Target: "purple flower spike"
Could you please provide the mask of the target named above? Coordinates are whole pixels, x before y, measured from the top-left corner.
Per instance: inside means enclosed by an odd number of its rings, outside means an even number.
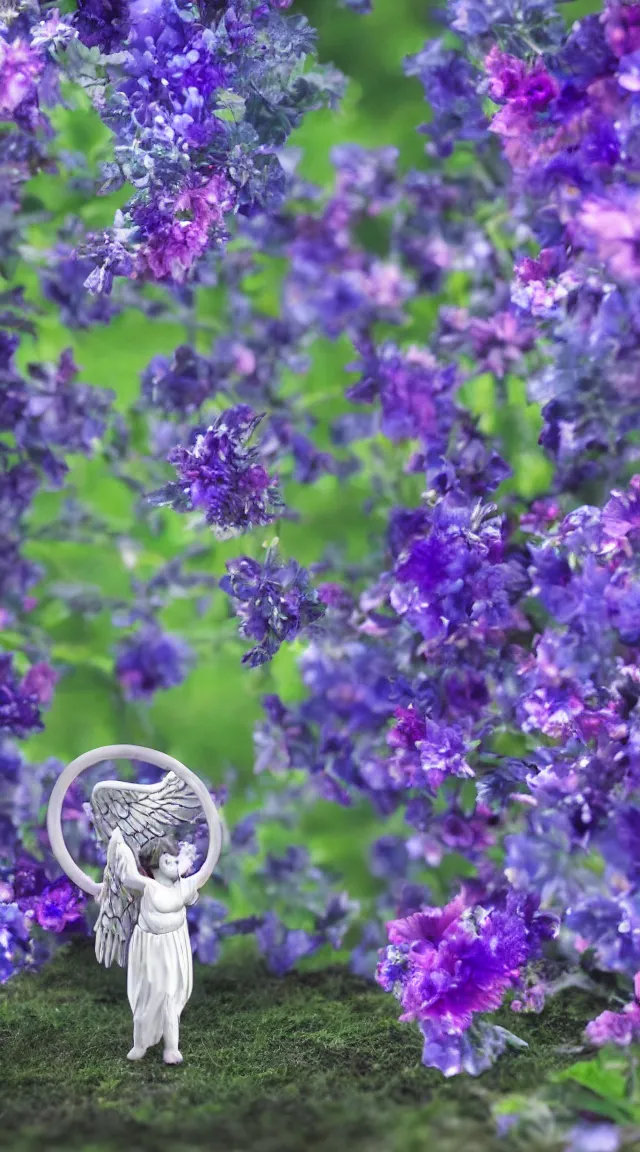
[[[156,505],[168,505],[181,512],[201,510],[218,538],[225,539],[242,533],[253,527],[266,525],[274,520],[282,504],[276,484],[259,461],[259,450],[248,443],[262,417],[257,415],[246,405],[239,405],[222,413],[206,431],[196,433],[191,446],[176,448],[169,457],[179,476],[179,480],[150,495],[149,500]]]
[[[271,660],[283,642],[290,642],[311,626],[324,615],[325,608],[316,590],[310,587],[308,573],[294,561],[282,563],[275,547],[268,550],[263,564],[246,556],[227,562],[227,574],[220,582],[220,587],[233,599],[235,610],[241,621],[240,630],[242,635],[256,639],[259,643],[242,657],[242,661],[254,667]]]
[[[186,676],[191,653],[183,642],[153,626],[148,626],[120,643],[116,659],[116,675],[128,699],[150,699],[158,690],[167,690],[182,683]]]
[[[0,658],[0,732],[24,739],[31,734],[44,729],[44,725],[41,719],[39,706],[40,697],[26,678],[20,685],[13,672],[13,656],[4,653]]]

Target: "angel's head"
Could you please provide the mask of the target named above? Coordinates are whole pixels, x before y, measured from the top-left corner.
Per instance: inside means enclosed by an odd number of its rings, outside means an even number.
[[[151,840],[140,853],[139,858],[141,866],[148,875],[153,876],[158,873],[170,880],[176,881],[180,875],[179,856],[179,847],[175,838],[170,835]]]

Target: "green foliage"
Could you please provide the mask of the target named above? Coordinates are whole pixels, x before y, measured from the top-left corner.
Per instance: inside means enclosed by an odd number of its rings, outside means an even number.
[[[234,1152],[317,1152],[350,1148],[358,1152],[425,1152],[436,1144],[439,1152],[457,1152],[470,1140],[480,1152],[509,1145],[497,1142],[493,1113],[516,1093],[532,1095],[549,1076],[573,1062],[585,1022],[594,1012],[593,998],[573,991],[556,998],[542,1017],[520,1017],[518,1030],[530,1047],[504,1056],[492,1071],[475,1080],[445,1078],[420,1066],[420,1039],[417,1030],[398,1023],[396,1003],[374,987],[337,968],[291,975],[282,980],[269,976],[243,948],[214,969],[196,966],[194,994],[183,1019],[182,1049],[186,1064],[166,1069],[158,1046],[139,1065],[126,1062],[131,1026],[123,971],[99,969],[87,941],[71,944],[40,976],[23,975],[7,986],[0,1003],[0,1048],[2,1052],[3,1092],[0,1102],[0,1146],[18,1152],[60,1149],[89,1152],[131,1148],[145,1152],[166,1152],[167,1148],[226,1150]],[[503,1010],[495,1019],[506,1028],[513,1024],[512,1014]]]

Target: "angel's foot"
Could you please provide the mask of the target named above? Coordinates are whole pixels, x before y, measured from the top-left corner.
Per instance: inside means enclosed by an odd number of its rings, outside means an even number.
[[[144,1048],[133,1046],[127,1055],[127,1059],[134,1061],[141,1060],[144,1056],[147,1050]]]
[[[164,1062],[167,1064],[179,1064],[183,1062],[182,1054],[176,1049],[165,1049],[163,1055]]]

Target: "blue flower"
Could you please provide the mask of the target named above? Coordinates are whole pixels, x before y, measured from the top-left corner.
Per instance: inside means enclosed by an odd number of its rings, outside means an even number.
[[[190,660],[190,651],[182,641],[162,631],[156,625],[146,625],[138,632],[124,640],[118,646],[116,657],[115,672],[126,696],[130,699],[150,699],[158,690],[167,690],[182,683],[187,673]]]
[[[316,590],[310,587],[308,573],[293,560],[283,563],[273,545],[267,552],[263,564],[246,556],[227,562],[227,574],[220,582],[220,587],[233,599],[235,611],[241,621],[240,629],[241,635],[255,639],[259,642],[243,656],[242,662],[254,667],[271,660],[282,644],[293,640],[323,616],[325,608]]]

